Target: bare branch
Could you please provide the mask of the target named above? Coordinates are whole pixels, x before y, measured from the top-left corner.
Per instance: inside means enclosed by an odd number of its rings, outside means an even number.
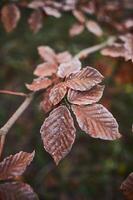
[[[11,95],[22,96],[26,97],[28,95],[26,94],[21,92],[17,92],[6,90],[0,90],[0,93],[3,94],[10,94]]]

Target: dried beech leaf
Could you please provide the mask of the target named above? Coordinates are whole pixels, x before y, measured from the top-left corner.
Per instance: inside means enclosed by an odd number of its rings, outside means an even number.
[[[101,54],[105,56],[118,57],[124,57],[125,51],[125,50],[122,45],[117,44],[113,44],[115,45],[106,48],[102,50],[101,49]]]
[[[71,61],[64,63],[60,64],[58,68],[57,75],[62,78],[68,77],[70,74],[79,72],[81,68],[81,63],[79,59],[77,58],[72,59]]]
[[[77,24],[73,24],[69,31],[69,35],[72,37],[73,37],[80,34],[84,31],[84,25],[82,24],[75,23]]]
[[[18,182],[8,182],[10,183],[6,183],[0,184],[0,200],[38,200],[37,194],[36,194],[30,186],[30,185],[24,183]]]
[[[120,188],[124,195],[127,200],[133,200],[133,173],[130,173],[128,177],[127,176],[126,180],[122,181],[124,182],[122,183]]]
[[[49,98],[53,105],[55,105],[59,103],[64,97],[67,91],[67,88],[64,82],[60,82],[62,83],[59,83],[52,88],[49,95]]]
[[[97,36],[99,36],[99,37],[103,35],[103,32],[101,28],[98,23],[92,20],[88,20],[86,23],[86,27],[88,30],[89,31]]]
[[[74,90],[85,91],[89,90],[94,86],[101,82],[102,82],[103,78],[103,77],[100,73],[100,72],[95,69],[91,67],[86,67],[79,72],[70,76],[71,77],[67,80],[66,81],[66,85],[70,88]]]
[[[22,152],[22,151],[14,155],[11,155],[3,160],[0,164],[0,180],[4,180],[13,178],[13,177],[22,175],[24,172],[27,166],[30,164],[34,157],[35,152],[31,153]]]
[[[77,91],[70,89],[69,89],[67,97],[68,101],[73,104],[82,105],[92,104],[98,102],[101,98],[103,94],[104,88],[104,86],[98,85],[96,86],[95,86],[91,89],[88,91]]]
[[[41,128],[41,134],[44,146],[44,147],[48,153],[50,153],[56,163],[57,164],[58,164],[60,160],[64,158],[69,152],[70,151],[75,140],[75,136],[76,128],[75,130],[73,119],[69,111],[66,106],[59,106],[51,112],[48,118],[46,118]]]
[[[8,4],[4,6],[3,7],[1,11],[1,20],[3,24],[5,29],[7,32],[11,32],[17,25],[18,22],[20,18],[20,11],[18,7],[14,4]]]
[[[33,9],[37,9],[44,6],[44,4],[45,6],[44,1],[40,0],[35,0],[31,1],[28,5],[28,7]]]
[[[124,56],[126,61],[130,60],[131,59],[133,63],[133,35],[131,34],[126,34],[125,36],[121,36],[120,39],[124,42],[125,52],[125,56]]]
[[[58,18],[60,18],[61,17],[61,13],[55,8],[48,6],[44,6],[43,9],[47,15],[52,16]]]
[[[77,10],[73,10],[73,14],[77,20],[81,23],[84,23],[86,19],[84,15],[81,11]]]
[[[67,51],[63,51],[65,52],[59,53],[57,55],[57,59],[59,64],[71,61],[72,57],[72,55]]]
[[[106,140],[114,140],[121,137],[121,136],[118,131],[118,125],[115,119],[111,113],[103,106],[100,104],[93,104],[90,106],[80,106],[74,105],[73,104],[72,109],[75,115],[79,125],[81,129],[91,136],[91,137],[98,138]]]
[[[32,12],[28,20],[28,24],[29,24],[31,30],[35,33],[37,33],[42,27],[43,23],[43,19],[42,12],[40,10],[36,10]]]
[[[50,111],[51,110],[53,106],[49,98],[50,88],[48,89],[47,90],[43,95],[43,99],[40,104],[40,108],[46,113]]]
[[[50,76],[55,73],[56,73],[57,69],[57,66],[55,64],[51,63],[43,63],[38,65],[37,65],[36,69],[34,71],[34,75],[39,76]]]
[[[32,80],[34,81],[30,84],[25,84],[27,88],[28,89],[32,91],[38,91],[42,89],[46,89],[48,87],[52,84],[52,81],[50,79],[43,77],[39,77],[39,78]]]
[[[41,57],[44,61],[52,63],[56,62],[56,55],[53,49],[48,46],[39,46],[38,48],[38,52]]]

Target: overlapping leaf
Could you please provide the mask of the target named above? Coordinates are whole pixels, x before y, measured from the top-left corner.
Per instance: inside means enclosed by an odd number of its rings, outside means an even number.
[[[111,113],[104,107],[100,104],[94,104],[90,106],[80,106],[74,105],[73,104],[72,109],[75,115],[80,128],[92,137],[97,138],[108,140],[113,140],[121,137],[121,136],[118,130],[118,125],[115,119]]]
[[[73,75],[71,75],[71,77],[66,81],[66,85],[70,88],[74,90],[85,91],[89,90],[90,89],[94,86],[101,82],[102,82],[103,78],[103,76],[95,69],[91,67],[87,67],[83,69],[79,72]]]
[[[70,113],[66,106],[59,106],[51,112],[48,118],[46,118],[41,128],[41,134],[44,146],[44,147],[48,153],[50,153],[57,165],[59,162],[59,161],[67,155],[71,149],[73,144],[75,140],[75,133],[76,131],[74,125],[73,118],[72,118]]]
[[[7,32],[11,32],[17,25],[18,22],[20,18],[20,11],[18,7],[14,4],[8,4],[4,6],[3,7],[1,11],[1,19],[5,29]]]
[[[126,179],[126,181],[125,179],[123,183],[122,183],[120,188],[127,200],[133,200],[133,173],[129,174],[129,175]]]
[[[3,160],[0,164],[0,180],[10,179],[16,176],[18,176],[22,175],[26,168],[31,162],[33,160],[35,152],[31,153],[21,152],[23,151],[20,152],[14,155],[11,155]]]
[[[94,103],[98,102],[101,98],[103,94],[104,88],[104,86],[98,85],[96,86],[94,86],[91,90],[87,91],[77,91],[70,89],[69,89],[67,97],[68,101],[73,104],[81,105],[85,105]]]
[[[0,184],[0,200],[38,200],[38,197],[37,196],[31,187],[27,184],[19,182],[10,182],[6,183]]]
[[[52,81],[50,79],[43,77],[39,77],[39,78],[32,80],[34,81],[30,84],[26,84],[26,86],[29,90],[34,91],[38,91],[42,89],[46,89],[48,87],[52,84]]]
[[[59,103],[64,97],[67,91],[67,88],[64,82],[60,82],[62,83],[59,83],[52,88],[49,95],[49,98],[53,105],[55,105]]]

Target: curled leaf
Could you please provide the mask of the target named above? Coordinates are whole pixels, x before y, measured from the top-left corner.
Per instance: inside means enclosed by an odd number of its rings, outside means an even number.
[[[35,152],[31,153],[22,152],[22,151],[14,155],[11,155],[3,160],[0,164],[0,180],[4,180],[13,178],[13,177],[22,175],[24,172],[27,166],[30,164],[34,157]]]
[[[96,86],[95,86],[91,89],[88,91],[77,91],[70,89],[69,89],[67,97],[68,101],[73,104],[82,105],[92,104],[98,102],[101,98],[103,94],[104,88],[104,86],[98,85]]]
[[[81,63],[79,59],[75,58],[70,61],[65,63],[60,64],[58,68],[57,75],[62,78],[68,77],[70,74],[79,72],[81,68]]]
[[[48,87],[52,84],[52,81],[50,79],[43,77],[39,77],[39,78],[32,80],[34,81],[30,84],[25,84],[27,88],[28,89],[32,91],[38,91],[42,89],[46,89]]]
[[[98,138],[106,140],[114,140],[120,138],[121,136],[118,130],[118,125],[115,119],[111,113],[103,106],[100,104],[93,104],[90,106],[80,106],[74,105],[73,104],[72,109],[76,117],[78,123],[81,129],[91,136],[91,137]]]
[[[91,67],[86,67],[79,72],[70,76],[71,77],[67,80],[66,81],[66,85],[70,88],[74,90],[85,91],[89,90],[94,86],[101,82],[102,82],[103,78],[102,74],[100,74],[100,72],[95,69]]]
[[[67,91],[67,88],[64,82],[60,82],[62,83],[59,83],[52,88],[49,95],[49,98],[53,105],[55,105],[59,103],[64,97]]]
[[[58,164],[60,160],[64,158],[69,152],[70,151],[75,140],[75,136],[76,128],[75,130],[73,119],[69,111],[66,106],[59,106],[51,112],[48,118],[46,118],[41,128],[41,135],[43,142],[45,150],[51,155],[56,163],[57,164]]]

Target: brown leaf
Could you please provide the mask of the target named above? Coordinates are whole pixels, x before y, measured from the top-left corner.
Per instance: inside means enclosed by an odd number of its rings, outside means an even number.
[[[46,113],[50,111],[51,110],[53,106],[49,98],[50,88],[46,89],[48,90],[43,94],[43,99],[40,104],[40,108]]]
[[[39,10],[34,10],[31,14],[28,20],[28,24],[29,24],[31,30],[35,33],[37,33],[42,27],[43,23],[43,19],[42,12]]]
[[[20,11],[18,7],[14,4],[7,4],[4,6],[3,7],[1,11],[1,20],[3,24],[5,29],[7,32],[11,32],[17,25],[18,22],[20,18]]]
[[[89,90],[94,86],[101,82],[102,82],[103,78],[103,77],[100,73],[100,72],[95,69],[91,67],[86,67],[79,72],[70,76],[71,77],[67,80],[66,81],[66,85],[70,88],[74,90],[85,91]]]
[[[98,23],[92,20],[88,20],[86,23],[86,27],[88,30],[89,31],[97,36],[99,36],[99,37],[103,35],[103,32],[101,28]]]
[[[56,73],[57,69],[57,65],[53,63],[49,63],[47,62],[45,63],[44,63],[37,65],[36,69],[34,71],[34,75],[39,76],[43,76],[41,77],[46,76],[50,76],[55,73]]]
[[[73,104],[72,109],[75,115],[79,125],[81,129],[91,136],[91,137],[98,138],[106,140],[113,140],[121,137],[120,133],[118,131],[118,125],[115,119],[111,113],[104,107],[100,104],[94,104],[90,106],[80,106],[74,105]]]
[[[49,98],[53,105],[55,105],[59,103],[64,97],[67,91],[67,88],[64,82],[60,82],[62,83],[59,83],[52,88],[49,95]]]
[[[71,61],[72,57],[72,55],[67,51],[63,51],[65,52],[59,53],[57,55],[57,59],[59,64]]]
[[[69,89],[67,97],[68,101],[73,104],[82,105],[92,104],[98,102],[101,98],[103,94],[104,88],[104,86],[98,85],[96,86],[94,86],[91,90],[87,91],[77,91],[70,89]]]
[[[131,59],[133,63],[133,35],[131,34],[126,34],[125,36],[121,36],[120,39],[124,42],[125,52],[125,60],[127,61]]]
[[[3,160],[0,164],[0,180],[3,180],[10,179],[16,176],[21,176],[24,172],[27,166],[30,164],[34,157],[35,153],[36,152],[30,153],[22,152],[22,151],[14,155],[11,155]]]
[[[84,14],[82,12],[78,10],[73,10],[73,14],[74,16],[81,24],[85,22],[86,19]]]
[[[58,164],[60,160],[64,158],[69,152],[70,151],[75,140],[75,135],[76,129],[75,129],[73,120],[69,111],[66,106],[59,106],[51,112],[48,118],[46,118],[41,128],[41,134],[44,146],[44,147],[48,153],[50,153],[56,163],[57,164]]]
[[[127,176],[126,180],[123,180],[125,181],[121,184],[120,188],[124,195],[127,200],[133,200],[133,173],[130,173],[128,177]]]
[[[32,91],[38,91],[42,89],[46,89],[48,87],[52,84],[52,81],[50,79],[43,77],[39,77],[39,78],[32,80],[34,81],[30,84],[25,84],[27,88],[28,89]]]
[[[62,78],[68,77],[70,74],[79,72],[81,68],[81,63],[79,59],[75,58],[70,61],[65,63],[60,64],[58,68],[57,75]]]
[[[56,55],[53,49],[48,46],[39,46],[38,48],[38,52],[42,59],[47,62],[53,63],[57,62],[56,57]]]
[[[72,37],[73,37],[80,34],[84,31],[84,26],[85,25],[76,23],[74,24],[73,24],[69,31],[69,35]]]
[[[0,200],[38,200],[38,198],[36,194],[35,194],[33,190],[30,186],[30,185],[24,183],[18,182],[10,182],[8,183],[4,183],[0,184]]]
[[[125,53],[125,49],[124,49],[123,45],[115,43],[113,46],[110,46],[102,50],[101,49],[101,54],[105,56],[118,57],[124,57]]]

